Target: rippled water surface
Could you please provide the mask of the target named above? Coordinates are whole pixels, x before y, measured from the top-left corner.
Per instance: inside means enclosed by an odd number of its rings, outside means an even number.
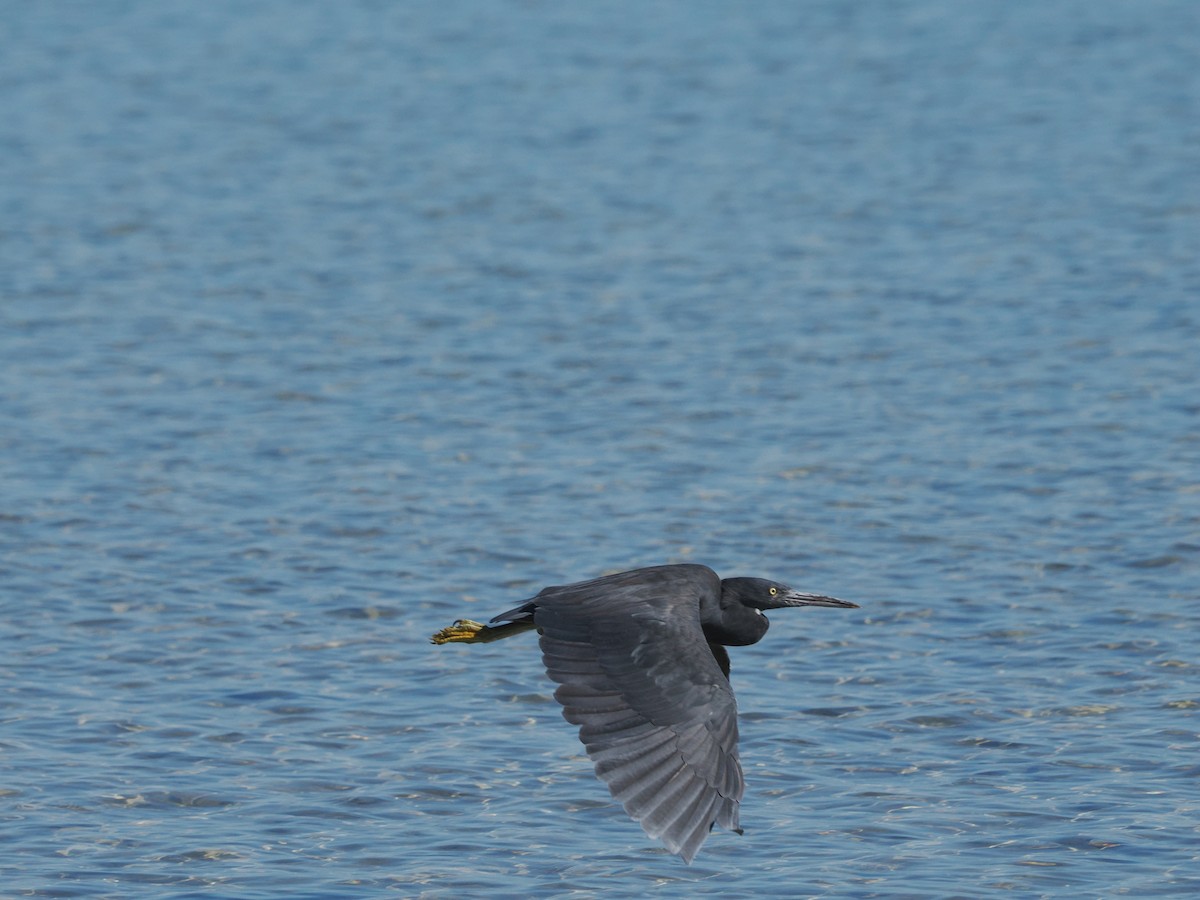
[[[1191,2],[599,3],[147,2],[6,4],[0,27],[0,486],[0,877],[5,895],[50,897],[875,896],[1193,896],[1200,884],[1200,6]],[[608,797],[554,700],[531,634],[498,645],[430,647],[428,634],[458,616],[486,618],[553,584],[665,561],[705,562],[724,574],[760,574],[860,602],[862,609],[780,611],[763,643],[733,652],[747,781],[742,837],[716,832],[690,868],[648,840]]]

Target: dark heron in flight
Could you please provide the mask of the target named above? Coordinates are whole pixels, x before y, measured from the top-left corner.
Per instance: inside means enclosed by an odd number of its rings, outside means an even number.
[[[567,721],[580,726],[580,738],[610,792],[649,835],[690,863],[715,823],[741,834],[737,815],[745,784],[738,756],[736,704],[729,680],[730,662],[725,647],[755,644],[769,629],[764,610],[806,606],[856,608],[854,603],[791,589],[785,585],[760,578],[721,578],[703,565],[683,564],[645,568],[564,586],[547,587],[535,597],[492,619],[489,626],[463,619],[433,635],[434,644],[488,642],[537,628],[547,673],[559,686],[555,693]]]

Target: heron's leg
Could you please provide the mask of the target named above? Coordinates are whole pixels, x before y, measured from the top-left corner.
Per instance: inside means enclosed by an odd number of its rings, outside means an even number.
[[[436,632],[431,638],[431,642],[438,645],[450,642],[485,643],[512,636],[535,628],[534,622],[509,622],[494,626],[485,625],[471,620],[459,619],[454,624]]]

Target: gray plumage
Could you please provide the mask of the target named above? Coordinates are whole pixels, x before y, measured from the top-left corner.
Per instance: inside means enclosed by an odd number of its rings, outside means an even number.
[[[526,603],[499,615],[473,636],[435,636],[435,642],[490,640],[536,626],[548,675],[560,686],[554,691],[566,719],[574,724],[599,777],[645,832],[690,863],[715,823],[741,834],[737,815],[745,787],[738,754],[737,705],[728,678],[728,657],[723,646],[758,642],[769,626],[761,610],[797,606],[855,607],[847,601],[795,591],[779,583],[753,578],[721,579],[706,566],[685,564],[646,568],[564,586],[548,587]]]

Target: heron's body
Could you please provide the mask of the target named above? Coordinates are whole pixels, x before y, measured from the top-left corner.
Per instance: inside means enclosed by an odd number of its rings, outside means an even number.
[[[706,566],[686,564],[646,568],[544,590],[525,603],[493,618],[489,627],[463,620],[433,636],[434,643],[491,641],[536,627],[548,675],[560,685],[555,692],[566,719],[580,727],[580,736],[600,778],[647,834],[690,862],[715,823],[740,833],[737,810],[745,788],[738,756],[737,706],[729,681],[729,659],[724,647],[756,643],[769,628],[762,610],[804,605],[854,607],[853,603],[796,591],[765,579],[721,579]]]

